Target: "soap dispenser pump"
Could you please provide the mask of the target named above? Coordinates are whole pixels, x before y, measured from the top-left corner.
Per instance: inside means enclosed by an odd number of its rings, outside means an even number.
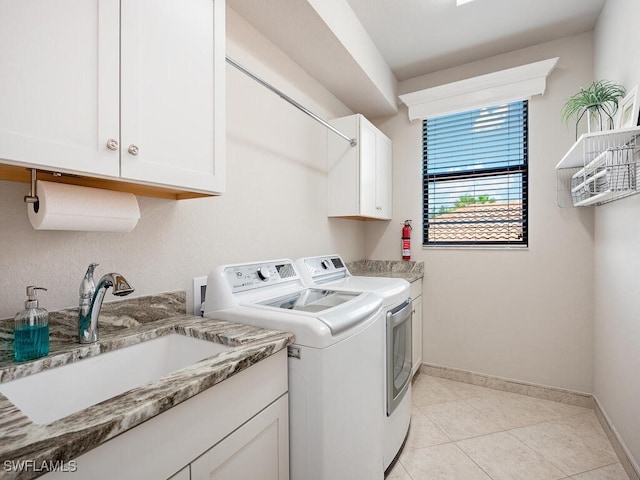
[[[31,360],[48,355],[49,351],[49,330],[48,311],[38,306],[38,300],[36,296],[36,290],[46,290],[46,288],[31,286],[26,287],[27,298],[24,310],[15,315],[14,342],[14,356],[16,361],[24,361]]]

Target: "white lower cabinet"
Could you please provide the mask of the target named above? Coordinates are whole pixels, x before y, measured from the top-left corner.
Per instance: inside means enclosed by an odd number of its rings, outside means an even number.
[[[288,400],[287,353],[284,349],[270,357],[104,443],[77,458],[77,478],[96,480],[163,480],[246,479],[289,480]],[[68,478],[69,473],[51,473],[44,476],[47,480]]]
[[[287,397],[282,397],[248,422],[196,460],[191,465],[191,480],[246,480],[250,479],[271,480],[281,480],[288,479],[288,410]]]
[[[415,375],[419,369],[422,362],[423,355],[422,348],[422,336],[423,314],[422,279],[419,279],[411,283],[411,295],[413,307],[412,316],[412,375]]]

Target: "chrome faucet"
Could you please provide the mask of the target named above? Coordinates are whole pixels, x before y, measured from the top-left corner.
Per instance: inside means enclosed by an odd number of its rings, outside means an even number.
[[[98,341],[98,319],[101,307],[107,288],[113,287],[113,295],[118,296],[124,296],[133,292],[134,290],[125,278],[121,275],[117,273],[109,273],[100,278],[96,288],[93,277],[93,272],[98,263],[92,263],[89,266],[81,283],[79,291],[79,311],[78,315],[79,325],[79,343],[84,344],[93,343]]]

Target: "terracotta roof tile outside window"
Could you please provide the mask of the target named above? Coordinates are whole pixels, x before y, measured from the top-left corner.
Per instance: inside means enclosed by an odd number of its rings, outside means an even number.
[[[441,242],[462,241],[475,243],[521,241],[523,236],[522,217],[523,211],[521,202],[513,202],[509,203],[498,202],[494,203],[474,204],[458,208],[446,213],[440,214],[430,220],[431,226],[429,230],[429,242]]]

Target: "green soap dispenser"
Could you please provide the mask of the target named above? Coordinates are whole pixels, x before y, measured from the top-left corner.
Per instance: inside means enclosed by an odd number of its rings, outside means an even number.
[[[16,361],[25,361],[34,359],[48,355],[49,351],[49,327],[48,314],[47,310],[38,307],[38,301],[36,297],[36,290],[46,290],[46,288],[31,286],[26,287],[27,297],[24,310],[15,315],[14,342],[14,356]]]

